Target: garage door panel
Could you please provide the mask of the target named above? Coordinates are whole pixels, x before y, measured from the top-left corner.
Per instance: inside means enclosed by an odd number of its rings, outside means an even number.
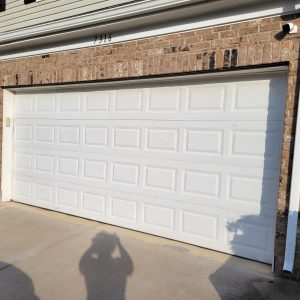
[[[79,197],[79,192],[75,190],[66,188],[58,188],[57,191],[57,206],[60,207],[64,207],[67,209],[73,209],[78,207]]]
[[[282,78],[277,78],[273,77],[270,81],[250,81],[240,82],[234,85],[234,100],[232,103],[232,112],[240,113],[247,112],[250,114],[268,112],[267,120],[282,119],[282,111],[285,106],[285,101],[283,100],[285,97],[284,80],[282,83]]]
[[[52,175],[54,174],[55,166],[55,161],[56,159],[54,155],[50,154],[41,153],[37,153],[34,157],[34,162],[32,172],[33,170],[32,175],[36,173],[39,173]]]
[[[19,201],[23,201],[27,202],[32,196],[32,183],[29,181],[23,179],[25,178],[19,178],[15,177],[13,181],[13,199],[19,199]]]
[[[263,257],[265,261],[271,263],[273,257],[267,254],[273,252],[274,242],[273,244],[274,227],[272,223],[272,217],[250,214],[237,214],[229,212],[225,215],[224,232],[225,243],[232,253],[237,254],[243,252],[249,257],[256,260],[261,260],[257,257]]]
[[[86,93],[85,98],[86,99],[82,100],[83,104],[83,111],[85,115],[88,114],[96,114],[106,112],[108,112],[110,108],[110,102],[111,93],[107,91],[96,91],[92,92]]]
[[[32,107],[32,111],[29,112],[33,113],[34,112],[44,114],[51,114],[55,113],[56,109],[56,96],[53,94],[41,94],[37,97],[39,98],[33,97],[32,98],[32,103],[33,101],[35,105],[36,106]],[[16,105],[17,109],[16,113],[18,113],[18,100],[21,101],[22,101],[22,97],[21,99],[17,99],[17,101]]]
[[[121,113],[134,112],[141,112],[142,110],[143,91],[139,89],[131,89],[129,90],[120,90],[112,93],[112,101],[113,103],[112,108],[112,112],[118,113],[123,114]]]
[[[280,154],[281,148],[281,142],[282,130],[279,126],[279,122],[274,124],[268,124],[268,126],[264,128],[263,127],[259,128],[253,125],[251,130],[250,128],[251,126],[244,124],[243,128],[241,127],[230,130],[230,139],[231,139],[229,152],[231,157],[242,157],[242,156],[246,159],[257,158],[266,161],[271,160],[274,165],[277,159]],[[246,125],[249,127],[246,129]]]
[[[33,142],[33,127],[32,125],[24,124],[20,124],[20,125],[16,123],[15,125],[14,132],[14,142],[23,143],[27,144]]]
[[[55,126],[48,125],[44,124],[38,124],[34,126],[35,133],[34,131],[35,141],[35,143],[40,143],[46,145],[53,145],[55,142],[55,134],[56,136],[55,130],[56,130]],[[16,137],[16,142],[18,142],[18,140]]]
[[[96,214],[100,214],[105,215],[106,213],[106,207],[107,197],[104,195],[100,193],[94,192],[83,192],[82,199],[82,209],[83,211],[87,211],[89,213]]]
[[[33,116],[34,110],[34,105],[36,102],[36,95],[26,94],[25,95],[21,95],[16,98],[15,101],[15,116],[22,115]]]
[[[15,104],[16,117],[25,118],[38,118],[67,119],[77,118],[117,119],[142,119],[173,120],[225,120],[283,120],[282,109],[284,108],[285,82],[280,75],[271,79],[230,81],[222,83],[210,83],[210,84],[144,88],[129,88],[110,91],[76,92],[50,94],[33,94],[19,95]],[[272,95],[269,91],[272,86]]]
[[[273,257],[274,227],[278,188],[285,99],[286,81],[282,75],[262,75],[255,78],[249,76],[189,83],[179,83],[160,85],[137,85],[89,90],[24,94],[17,95],[15,100],[13,174],[13,199],[22,202],[178,240],[270,263]]]
[[[144,224],[147,225],[153,226],[159,228],[174,230],[174,226],[175,226],[174,222],[175,214],[175,209],[173,208],[156,205],[145,203],[147,204],[143,204],[143,215],[142,219]]]
[[[214,162],[245,166],[264,166],[270,168],[279,168],[278,159],[281,149],[282,126],[280,122],[241,122],[223,121],[218,122],[198,121],[181,122],[161,121],[123,121],[85,120],[77,121],[35,120],[29,125],[28,121],[16,119],[15,124],[15,147],[30,147],[58,151],[65,151],[85,153],[93,153],[114,154],[115,156],[144,157],[181,161]]]
[[[30,174],[32,169],[32,153],[22,150],[24,151],[16,152],[15,151],[14,158],[14,169],[17,171],[19,171],[26,174]]]
[[[144,111],[153,113],[160,112],[169,112],[176,113],[180,111],[181,107],[184,102],[184,97],[183,93],[186,91],[182,88],[174,87],[169,87],[162,89],[157,88],[155,89],[146,89],[144,90],[146,101],[145,100],[146,106],[144,107]],[[161,100],[163,96],[164,101]]]
[[[217,215],[210,214],[206,211],[204,215],[203,212],[199,213],[193,211],[187,211],[183,210],[181,213],[181,220],[180,233],[188,235],[194,235],[198,238],[217,240],[218,232],[218,227],[219,219]]]
[[[114,218],[120,219],[124,219],[128,221],[137,222],[137,202],[132,200],[125,199],[124,197],[111,197],[111,205],[110,216]]]
[[[56,208],[55,203],[55,199],[54,186],[50,185],[45,182],[37,183],[33,183],[25,178],[16,177],[13,182],[14,190],[13,195],[13,199],[18,199],[18,201],[28,204],[48,209],[55,210]]]
[[[225,97],[228,97],[227,93],[227,89],[230,88],[230,85],[222,84],[208,84],[200,86],[187,87],[186,111],[196,112],[207,111],[207,112],[212,111],[218,111],[222,112],[225,111]]]
[[[48,190],[48,200],[39,199],[39,187],[52,189],[47,180],[21,177],[16,176],[15,188],[16,192],[14,196],[23,202],[72,214],[76,211],[76,215],[90,218],[117,225],[131,228],[181,240],[195,244],[205,245],[214,249],[240,255],[239,249],[243,249],[242,253],[247,252],[250,258],[261,260],[260,257],[254,257],[257,252],[252,244],[248,245],[239,235],[245,233],[245,240],[248,232],[254,226],[259,229],[255,241],[262,240],[266,235],[261,236],[265,231],[265,227],[270,228],[270,221],[272,217],[261,216],[257,213],[250,212],[246,214],[241,212],[230,213],[235,207],[229,205],[222,208],[208,206],[204,203],[189,203],[185,201],[180,202],[172,199],[154,197],[113,190],[107,190],[97,187],[82,186],[69,183],[53,182],[53,187],[52,199]],[[267,238],[263,244],[259,246],[259,252],[266,258],[271,246],[270,238]],[[44,190],[43,197],[47,194]],[[269,242],[268,246],[262,246]]]
[[[108,162],[104,160],[88,159],[84,159],[83,162],[82,166],[83,168],[82,173],[82,177],[85,179],[96,181],[105,181],[107,177],[107,174]]]
[[[56,157],[58,161],[53,165],[57,168],[52,172],[52,165],[49,160],[50,156],[44,152],[36,155],[37,159],[46,158],[46,162],[41,163],[40,167],[37,162],[31,172],[20,169],[15,169],[15,174],[22,177],[31,176],[33,181],[38,178],[47,180],[91,187],[97,187],[107,190],[155,197],[174,200],[186,203],[202,204],[211,207],[233,208],[240,207],[245,211],[271,216],[274,212],[279,176],[277,171],[265,169],[236,167],[232,166],[222,166],[215,164],[178,163],[176,168],[173,162],[133,159],[126,158],[115,160],[111,157],[104,160],[101,155],[97,161],[96,157],[86,160],[71,156],[67,157],[62,153]]]
[[[245,248],[249,247],[262,250],[267,251],[269,247],[268,240],[269,228],[265,226],[265,224],[261,225],[256,223],[252,224],[242,222],[238,221],[239,222],[235,222],[235,229],[232,228],[232,232],[229,234],[228,241],[234,251],[236,247],[245,247]]]
[[[91,151],[94,149],[104,148],[108,146],[108,144],[109,128],[103,125],[88,125],[84,127],[83,132],[83,138],[82,136],[83,145],[90,148],[89,151]]]
[[[78,93],[65,93],[57,95],[57,109],[58,113],[64,113],[73,114],[80,113],[81,111],[81,106],[83,95],[84,94]],[[36,102],[38,102],[37,99]]]
[[[52,185],[46,184],[39,184],[35,183],[34,185],[33,183],[33,193],[32,197],[34,201],[40,202],[47,205],[48,204],[52,206],[52,208],[54,207],[53,202],[54,204],[55,194],[54,188]]]

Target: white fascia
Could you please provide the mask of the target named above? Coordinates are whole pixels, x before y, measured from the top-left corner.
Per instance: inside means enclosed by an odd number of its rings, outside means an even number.
[[[284,264],[283,269],[284,271],[293,272],[297,239],[297,230],[299,213],[300,197],[300,119],[299,121],[300,115],[299,116],[300,110],[298,105],[297,120],[295,138],[294,152],[293,161],[292,174],[290,194],[290,198],[288,220],[287,232]],[[299,104],[300,99],[298,99]]]

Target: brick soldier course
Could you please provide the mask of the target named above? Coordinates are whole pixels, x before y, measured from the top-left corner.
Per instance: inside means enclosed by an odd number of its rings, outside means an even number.
[[[288,80],[281,160],[281,166],[278,199],[275,245],[275,273],[281,276],[284,258],[292,163],[297,106],[298,102],[299,64],[299,48],[300,34],[284,35],[280,26],[287,22],[292,22],[300,27],[300,14],[259,19],[234,24],[155,37],[89,48],[3,61],[0,62],[0,82],[2,87],[69,83],[153,76],[178,74],[194,72],[205,72],[238,69],[237,68],[288,63]],[[292,278],[300,280],[300,222],[298,222],[298,229],[296,259]],[[4,90],[0,89],[1,104]]]

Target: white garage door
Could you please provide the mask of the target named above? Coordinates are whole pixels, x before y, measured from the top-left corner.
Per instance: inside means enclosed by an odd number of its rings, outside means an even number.
[[[273,254],[275,212],[277,197],[286,84],[285,75],[247,76],[232,77],[228,80],[211,80],[169,84],[165,86],[131,84],[128,88],[114,87],[96,90],[17,94],[15,98],[13,190],[13,200],[142,231],[261,261],[271,263]]]

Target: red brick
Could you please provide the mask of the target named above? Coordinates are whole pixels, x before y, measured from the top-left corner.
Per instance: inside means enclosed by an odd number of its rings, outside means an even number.
[[[258,26],[254,26],[256,27],[251,27],[243,28],[239,29],[239,35],[247,35],[255,33],[259,32],[258,31]]]

